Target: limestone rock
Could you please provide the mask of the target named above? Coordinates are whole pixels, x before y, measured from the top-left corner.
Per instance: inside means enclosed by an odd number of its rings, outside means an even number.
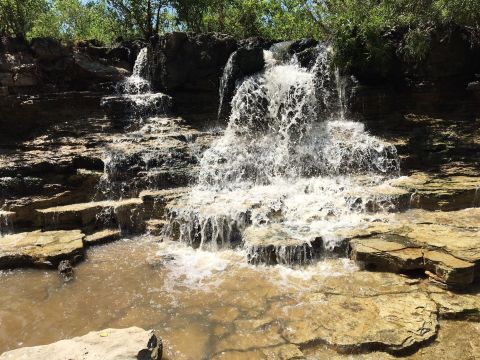
[[[100,231],[99,231],[89,235],[85,236],[84,241],[85,244],[91,246],[91,245],[95,245],[102,244],[115,241],[119,239],[120,239],[121,233],[118,229],[105,229]]]
[[[158,236],[162,234],[162,230],[168,225],[168,221],[159,219],[150,219],[152,220],[147,220],[146,225],[146,229],[147,233],[154,236]]]
[[[413,194],[410,201],[410,206],[414,208],[419,208],[429,210],[436,210],[440,209],[446,211],[458,210],[479,205],[480,200],[477,196],[477,190],[480,186],[480,178],[477,176],[454,176],[442,177],[419,172],[407,177],[402,177],[392,181],[392,185],[409,190]]]
[[[162,343],[160,339],[156,337],[153,331],[146,331],[137,327],[122,329],[108,329],[100,331],[93,331],[83,336],[60,341],[47,345],[22,348],[6,352],[0,356],[0,360],[27,360],[31,359],[44,360],[63,360],[67,359],[96,360],[100,359],[105,360],[161,360],[162,356]]]
[[[480,297],[477,291],[470,293],[454,293],[447,290],[438,291],[438,288],[429,294],[430,298],[437,304],[439,313],[442,318],[451,319],[463,319],[476,320],[480,319]]]
[[[61,260],[68,259],[75,261],[84,257],[84,247],[83,242],[84,234],[79,230],[73,230],[71,231],[55,231],[45,232],[37,231],[13,234],[0,238],[0,269],[4,269],[25,266],[45,265],[56,267]]]
[[[351,255],[352,259],[362,262],[380,271],[390,271],[397,272],[422,269],[430,271],[447,284],[450,285],[467,285],[473,282],[474,276],[475,265],[457,258],[447,253],[439,251],[430,251],[411,244],[385,240],[376,238],[371,238],[367,239],[359,239],[351,241],[350,245],[352,249]]]
[[[315,292],[304,295],[299,299],[274,303],[266,315],[282,323],[282,335],[287,341],[303,348],[309,344],[326,345],[342,353],[359,353],[377,351],[384,351],[394,354],[399,354],[416,349],[436,336],[438,324],[436,303],[416,286],[409,285],[407,281],[398,275],[385,273],[373,273],[360,271],[339,279],[332,277],[326,278],[324,284]]]
[[[321,238],[311,238],[311,240],[293,238],[293,237],[283,230],[281,224],[272,224],[265,226],[252,226],[248,228],[243,232],[242,237],[243,242],[248,254],[248,259],[251,264],[259,264],[273,265],[277,264],[294,265],[300,264],[304,265],[315,259],[319,259],[323,255],[325,255],[326,251],[324,244]]]

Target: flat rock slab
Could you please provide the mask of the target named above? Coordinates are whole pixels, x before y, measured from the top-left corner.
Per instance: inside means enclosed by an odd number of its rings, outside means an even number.
[[[5,269],[26,266],[30,266],[43,265],[56,267],[61,260],[69,259],[75,261],[84,257],[84,234],[79,230],[73,230],[71,231],[53,231],[45,232],[37,231],[13,234],[0,238],[0,269]]]
[[[433,338],[436,334],[438,326],[435,303],[424,294],[416,293],[381,295],[370,297],[359,297],[354,294],[333,294],[327,295],[319,293],[308,296],[305,301],[298,304],[283,307],[280,311],[287,312],[292,318],[300,317],[300,313],[309,314],[309,321],[298,321],[286,319],[286,325],[283,335],[289,342],[300,345],[315,342],[327,344],[335,348],[340,352],[346,352],[385,351],[393,353],[400,352],[413,348]],[[283,317],[279,312],[278,316]]]
[[[84,242],[85,244],[90,246],[93,245],[97,245],[115,241],[120,239],[121,235],[121,234],[120,230],[116,229],[105,229],[86,236],[85,235]]]
[[[122,329],[109,329],[91,332],[86,335],[56,342],[48,345],[22,348],[6,352],[0,356],[0,360],[28,360],[32,359],[41,360],[63,360],[67,359],[82,360],[136,360],[140,359],[149,360],[161,360],[162,356],[162,344],[152,331],[146,331],[137,327]]]
[[[352,250],[351,255],[352,259],[363,262],[377,270],[398,272],[412,270],[425,270],[433,274],[448,285],[467,285],[473,282],[474,276],[475,264],[459,259],[447,253],[440,251],[432,251],[421,248],[411,244],[403,244],[399,242],[373,238],[361,239],[351,241],[350,244]]]

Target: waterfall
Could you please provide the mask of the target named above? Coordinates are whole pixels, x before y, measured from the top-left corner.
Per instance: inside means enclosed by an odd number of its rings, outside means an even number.
[[[213,249],[226,246],[240,246],[245,242],[244,231],[249,227],[249,238],[256,232],[250,230],[274,224],[290,239],[309,244],[320,236],[326,248],[332,248],[337,240],[336,231],[345,227],[357,226],[370,216],[369,209],[373,204],[385,212],[395,207],[389,197],[378,193],[378,185],[399,174],[399,161],[395,147],[369,134],[362,123],[347,120],[345,84],[338,71],[331,70],[329,47],[319,45],[317,61],[311,69],[302,68],[295,57],[281,61],[269,51],[265,52],[266,67],[262,72],[245,78],[237,87],[232,103],[232,110],[226,131],[202,156],[197,184],[183,201],[171,207],[170,235],[175,230],[181,240],[196,246]]]

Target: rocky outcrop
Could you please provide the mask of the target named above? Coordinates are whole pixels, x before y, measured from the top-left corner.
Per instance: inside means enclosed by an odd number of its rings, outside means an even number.
[[[219,99],[218,94],[219,84],[223,69],[230,55],[237,47],[236,41],[230,36],[214,33],[200,34],[173,32],[153,39],[150,43],[148,53],[149,77],[155,90],[167,93],[174,98],[176,110],[179,114],[196,113],[216,113]]]
[[[56,342],[52,344],[39,346],[22,348],[15,350],[9,351],[0,355],[0,360],[26,360],[30,359],[45,360],[61,360],[70,359],[95,360],[99,359],[106,360],[161,360],[163,348],[161,339],[157,338],[153,331],[146,331],[137,327],[122,329],[108,329],[91,332],[86,335]]]

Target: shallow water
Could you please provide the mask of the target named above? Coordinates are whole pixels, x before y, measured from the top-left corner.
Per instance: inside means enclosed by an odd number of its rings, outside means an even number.
[[[270,267],[247,265],[244,254],[240,251],[227,250],[214,253],[193,249],[174,242],[158,243],[156,238],[143,237],[89,249],[87,260],[75,269],[76,279],[70,283],[63,283],[55,271],[21,270],[0,273],[0,324],[0,352],[19,347],[44,344],[110,327],[119,328],[134,326],[154,329],[164,339],[166,359],[208,359],[253,335],[250,324],[263,318],[263,314],[274,304],[294,303],[299,296],[315,289],[328,277],[347,277],[357,268],[349,261],[344,259],[324,261],[302,269],[293,269],[280,266]],[[273,335],[278,336],[275,325],[270,324],[261,332],[266,331],[262,341],[269,342]],[[164,254],[169,255],[161,261]]]

